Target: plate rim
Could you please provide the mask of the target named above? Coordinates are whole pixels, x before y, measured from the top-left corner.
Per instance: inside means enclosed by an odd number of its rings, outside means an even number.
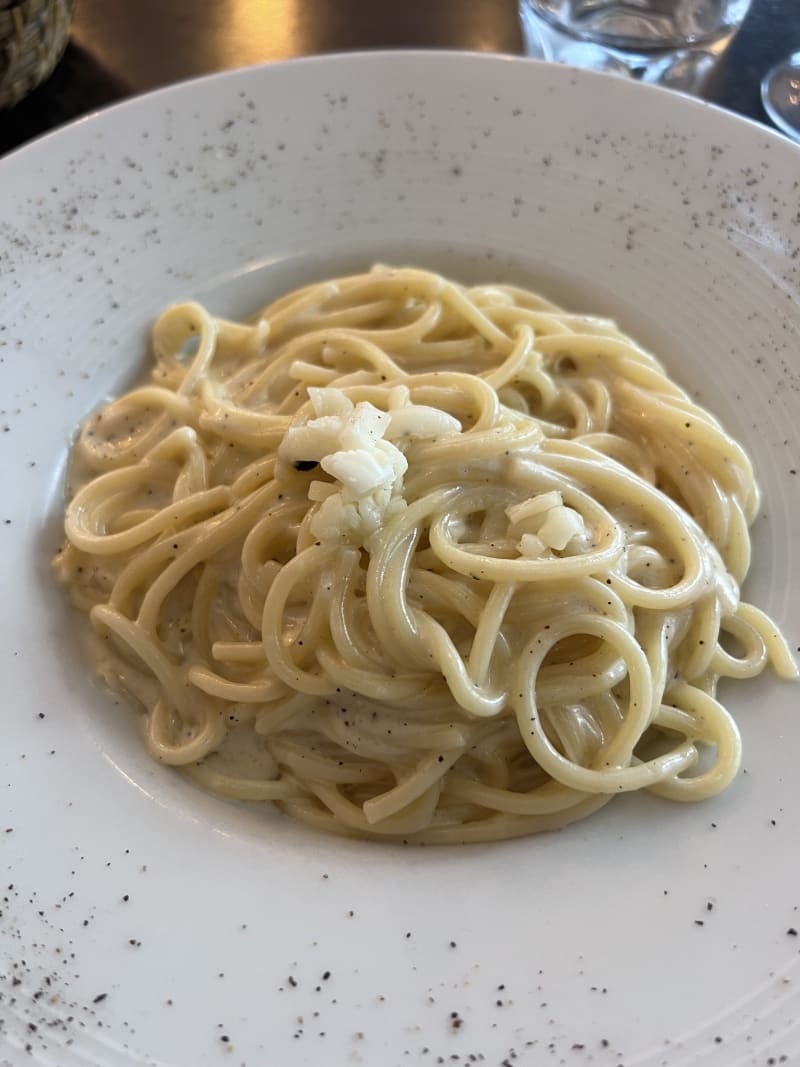
[[[62,137],[75,127],[101,120],[106,116],[185,92],[213,82],[221,82],[239,77],[247,78],[271,70],[316,66],[381,62],[439,62],[443,59],[474,64],[509,64],[536,69],[560,70],[567,77],[606,82],[610,80],[637,93],[654,94],[657,99],[676,98],[682,102],[677,106],[716,116],[717,120],[746,126],[788,147],[790,152],[800,152],[800,143],[789,138],[776,127],[756,118],[742,114],[713,101],[677,90],[627,77],[550,61],[521,54],[496,51],[487,52],[453,48],[394,48],[357,50],[336,50],[261,62],[211,71],[165,83],[91,109],[34,137],[0,156],[0,168],[26,152],[48,144],[51,139]]]

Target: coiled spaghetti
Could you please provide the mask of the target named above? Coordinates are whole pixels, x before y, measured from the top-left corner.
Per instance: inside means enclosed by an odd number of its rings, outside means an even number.
[[[750,560],[749,529],[760,501],[750,461],[717,421],[668,379],[658,362],[605,320],[567,313],[525,290],[499,285],[466,288],[422,270],[376,268],[370,273],[309,286],[277,300],[248,324],[225,322],[193,303],[169,308],[155,324],[153,379],[109,404],[85,422],[73,452],[65,544],[56,560],[57,574],[93,625],[95,665],[107,683],[143,706],[147,747],[158,760],[181,767],[203,787],[231,798],[274,802],[287,813],[322,829],[359,836],[447,843],[500,839],[563,826],[594,811],[619,792],[644,789],[678,800],[701,800],[727,787],[740,767],[740,739],[734,720],[714,696],[720,677],[752,678],[770,662],[782,677],[797,674],[785,642],[767,616],[738,597]]]

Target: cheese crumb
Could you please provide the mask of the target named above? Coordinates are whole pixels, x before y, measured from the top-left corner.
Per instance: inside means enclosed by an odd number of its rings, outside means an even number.
[[[377,531],[406,507],[403,491],[403,479],[409,464],[402,449],[416,439],[434,439],[444,434],[461,433],[461,424],[452,416],[436,408],[413,404],[407,386],[396,386],[389,391],[388,411],[383,411],[365,400],[354,404],[343,391],[330,387],[309,387],[308,391],[313,417],[289,427],[278,450],[279,458],[290,464],[318,463],[321,469],[333,478],[333,482],[311,481],[308,492],[309,498],[317,507],[308,527],[317,540],[366,545]]]
[[[549,550],[561,552],[577,538],[585,539],[587,531],[583,518],[577,510],[563,504],[561,492],[549,491],[535,496],[518,504],[509,506],[505,511],[512,527],[516,527],[519,534],[518,551],[525,558],[537,558]]]

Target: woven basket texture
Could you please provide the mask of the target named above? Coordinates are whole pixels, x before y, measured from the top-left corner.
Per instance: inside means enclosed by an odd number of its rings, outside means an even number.
[[[0,0],[0,108],[11,108],[51,74],[67,45],[74,0]]]

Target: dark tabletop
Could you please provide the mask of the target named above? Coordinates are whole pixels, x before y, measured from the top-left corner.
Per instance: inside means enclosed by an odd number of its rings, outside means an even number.
[[[451,48],[492,52],[521,53],[522,45],[516,0],[77,0],[70,45],[51,78],[14,109],[0,113],[0,152],[7,151],[52,128],[102,106],[174,81],[229,68],[323,52],[375,48]],[[705,86],[706,98],[749,117],[768,123],[760,102],[759,85],[762,74],[785,55],[800,48],[800,0],[754,0],[746,22]]]

